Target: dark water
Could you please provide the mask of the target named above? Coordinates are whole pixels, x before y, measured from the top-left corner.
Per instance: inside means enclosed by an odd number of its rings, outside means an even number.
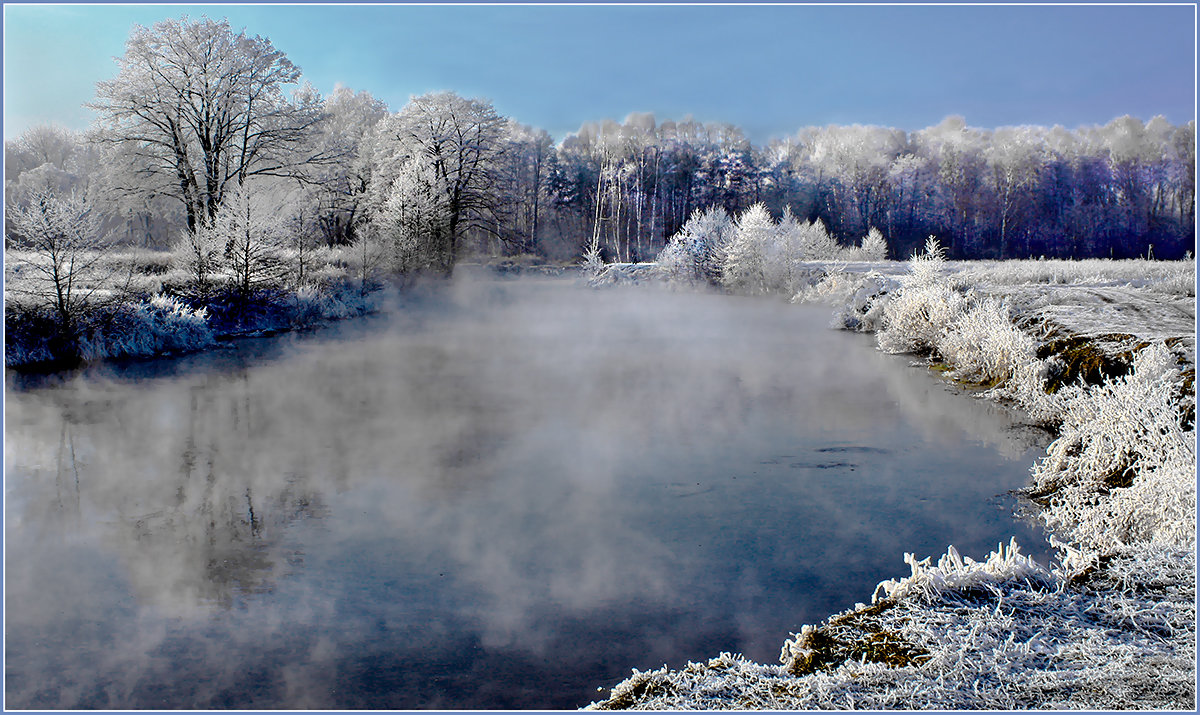
[[[955,393],[933,375],[875,351],[870,338],[827,329],[829,310],[748,299],[636,289],[589,292],[564,281],[460,282],[451,290],[389,315],[181,359],[93,370],[57,384],[6,386],[6,705],[11,708],[574,708],[592,701],[634,667],[678,666],[728,650],[773,663],[788,633],[869,598],[878,581],[907,573],[901,554],[940,555],[949,543],[977,559],[1014,534],[1028,552],[1044,554],[1041,534],[1013,518],[1008,490],[1024,483],[1039,441],[997,406]]]

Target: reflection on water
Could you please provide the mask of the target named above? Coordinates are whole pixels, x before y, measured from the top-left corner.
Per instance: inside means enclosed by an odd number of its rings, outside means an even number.
[[[1022,484],[1039,445],[999,407],[951,393],[938,379],[872,349],[870,338],[828,330],[828,310],[712,295],[630,290],[595,292],[560,281],[463,281],[418,306],[311,334],[240,343],[232,349],[178,360],[92,370],[60,383],[7,389],[5,456],[7,706],[22,708],[574,708],[635,668],[677,666],[727,650],[772,663],[789,632],[868,598],[877,582],[903,573],[903,551],[936,556],[950,543],[978,558],[1012,535],[1037,554],[1043,539],[1013,518],[1006,491]]]

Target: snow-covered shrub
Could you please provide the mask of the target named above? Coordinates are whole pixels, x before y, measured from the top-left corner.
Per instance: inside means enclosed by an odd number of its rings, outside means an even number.
[[[204,308],[194,309],[172,296],[156,295],[142,303],[121,305],[106,315],[99,317],[85,329],[80,345],[81,356],[88,361],[118,357],[146,357],[166,352],[198,350],[211,345],[215,339],[207,322],[207,312]]]
[[[966,311],[968,303],[967,298],[945,274],[944,251],[934,237],[929,237],[923,253],[915,253],[910,260],[910,269],[908,274],[900,278],[901,288],[898,294],[885,305],[883,327],[876,335],[881,350],[892,353],[936,353],[943,338],[950,328]]]
[[[6,297],[4,309],[5,331],[4,335],[5,365],[10,367],[50,361],[64,356],[58,354],[55,344],[58,340],[57,320],[51,308],[37,305],[26,305]]]
[[[723,258],[721,282],[726,288],[749,293],[764,293],[768,290],[765,273],[768,248],[775,239],[776,227],[765,205],[757,202],[738,217],[733,238]]]
[[[882,327],[886,303],[901,286],[895,279],[875,272],[865,273],[853,273],[835,268],[827,268],[823,276],[813,284],[801,286],[791,299],[792,303],[805,303],[816,302],[834,305],[837,309],[832,323],[834,327],[861,332],[876,332]]]
[[[661,271],[673,278],[688,280],[696,279],[719,282],[725,252],[733,238],[734,223],[723,207],[714,205],[705,210],[697,209],[680,230],[672,237],[656,259]]]
[[[1034,339],[1013,324],[1006,304],[994,297],[973,303],[949,328],[937,346],[937,350],[948,364],[953,365],[953,377],[981,383],[998,383],[1007,381],[1019,371],[1027,368],[1036,358],[1036,345]]]
[[[1050,530],[1063,538],[1092,551],[1103,551],[1121,545],[1144,543],[1193,546],[1195,536],[1196,462],[1194,429],[1183,429],[1180,395],[1182,376],[1169,350],[1163,344],[1152,344],[1135,355],[1132,374],[1107,381],[1099,386],[1072,386],[1062,391],[1062,418],[1058,438],[1049,446],[1048,453],[1033,469],[1031,492],[1050,497],[1043,516]]]
[[[1053,368],[1053,357],[1048,360],[1033,359],[1017,370],[1005,381],[987,393],[991,397],[1013,401],[1024,410],[1035,423],[1050,426],[1058,425],[1061,420],[1063,412],[1063,395],[1046,393],[1047,376]]]
[[[598,244],[594,242],[584,253],[580,262],[580,265],[585,275],[594,278],[599,276],[604,269],[605,263],[601,251]]]
[[[286,305],[293,326],[309,326],[328,320],[338,320],[362,315],[377,309],[379,297],[376,293],[365,294],[345,281],[322,285],[306,285],[287,297]]]

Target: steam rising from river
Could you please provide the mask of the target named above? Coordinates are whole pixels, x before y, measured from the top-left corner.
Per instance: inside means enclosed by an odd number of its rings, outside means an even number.
[[[560,280],[503,281],[467,277],[383,316],[180,361],[97,371],[54,388],[8,392],[6,440],[10,703],[14,707],[136,707],[154,703],[145,684],[186,667],[195,686],[180,685],[175,705],[317,707],[568,707],[587,703],[577,694],[551,699],[517,685],[531,676],[607,683],[629,671],[732,650],[771,661],[789,630],[868,598],[874,583],[902,571],[901,551],[940,554],[948,542],[977,555],[1015,533],[1035,553],[1041,544],[992,497],[1022,483],[1036,443],[1000,407],[951,394],[940,381],[872,349],[868,339],[827,329],[827,311],[760,300],[649,289],[587,291]],[[372,671],[363,658],[396,660],[386,687],[348,689]],[[270,661],[266,685],[246,696],[246,662]],[[498,657],[517,673],[495,682]]]

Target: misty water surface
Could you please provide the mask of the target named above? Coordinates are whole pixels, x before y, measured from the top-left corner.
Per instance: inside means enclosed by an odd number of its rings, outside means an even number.
[[[869,598],[878,581],[908,573],[901,554],[940,555],[949,543],[977,559],[1014,534],[1028,551],[1045,555],[1042,536],[1011,516],[1015,503],[1003,493],[1024,483],[1040,440],[993,403],[970,399],[904,358],[877,353],[870,337],[830,330],[828,309],[753,299],[638,288],[592,291],[561,280],[488,281],[474,279],[374,318],[180,359],[97,369],[52,384],[6,386],[6,705],[11,708],[574,708],[597,698],[632,668],[675,667],[728,650],[773,663],[788,633]]]

